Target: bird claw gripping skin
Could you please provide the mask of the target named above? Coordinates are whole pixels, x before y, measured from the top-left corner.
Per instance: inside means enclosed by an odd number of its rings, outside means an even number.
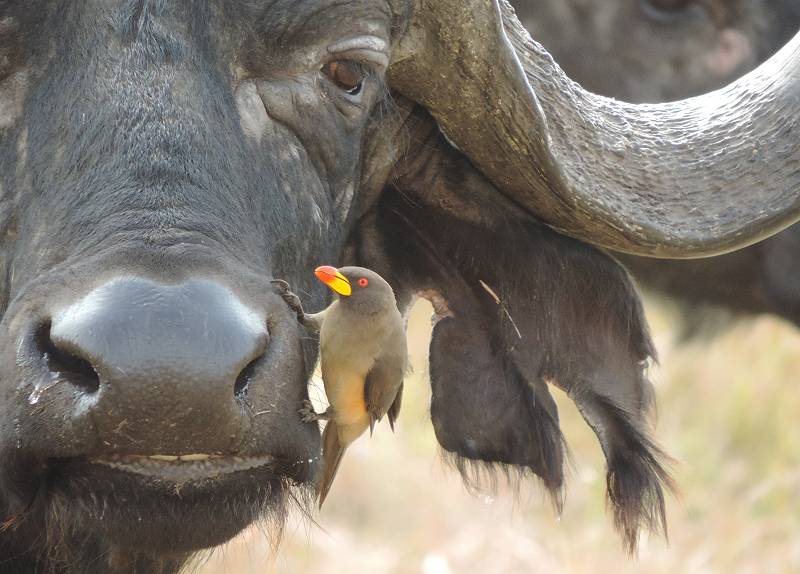
[[[290,290],[289,284],[284,280],[277,279],[270,282],[275,287],[278,294],[282,297],[284,301],[296,315],[299,322],[303,325],[305,315],[300,298]]]
[[[303,404],[302,408],[297,412],[301,415],[301,421],[305,423],[314,422],[320,420],[328,420],[334,416],[333,408],[329,406],[323,413],[317,413],[314,408],[310,400],[304,399],[302,404]]]

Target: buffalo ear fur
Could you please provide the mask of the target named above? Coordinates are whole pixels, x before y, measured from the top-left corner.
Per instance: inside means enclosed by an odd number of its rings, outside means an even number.
[[[431,414],[437,439],[469,484],[482,470],[492,469],[537,474],[560,507],[564,481],[565,443],[559,427],[556,405],[548,390],[548,383],[559,387],[573,400],[599,440],[607,462],[608,502],[628,552],[635,552],[640,527],[666,534],[663,487],[673,487],[664,463],[668,458],[648,435],[648,416],[653,404],[653,390],[644,370],[655,355],[638,295],[627,272],[607,253],[552,231],[509,202],[457,150],[453,150],[423,111],[409,118],[409,135],[424,152],[403,161],[376,203],[363,216],[355,236],[353,257],[360,264],[375,269],[393,283],[401,305],[407,305],[416,293],[431,299],[438,316],[430,348]]]

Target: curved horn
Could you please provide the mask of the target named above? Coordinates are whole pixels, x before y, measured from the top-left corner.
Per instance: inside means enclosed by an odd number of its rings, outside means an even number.
[[[664,104],[633,105],[594,95],[568,79],[546,51],[529,37],[506,0],[417,0],[410,27],[396,51],[388,79],[395,90],[429,108],[442,130],[508,197],[552,227],[568,235],[620,251],[657,257],[686,258],[714,255],[737,249],[766,237],[800,219],[800,34],[763,65],[726,88],[695,98]]]

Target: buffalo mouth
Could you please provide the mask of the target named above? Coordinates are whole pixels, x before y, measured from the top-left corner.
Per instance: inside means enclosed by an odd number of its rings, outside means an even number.
[[[265,468],[275,469],[278,465],[283,466],[275,456],[225,456],[198,453],[180,455],[111,455],[91,457],[86,461],[90,464],[103,466],[128,473],[162,481],[181,483],[214,479],[235,473]]]
[[[224,492],[228,484],[250,482],[254,484],[287,487],[311,487],[316,468],[317,458],[291,460],[283,456],[263,454],[245,455],[225,455],[196,453],[176,455],[158,454],[145,455],[112,453],[70,458],[52,458],[47,461],[45,474],[48,490],[62,491],[77,483],[88,479],[93,491],[116,491],[118,484],[134,490],[175,493],[187,492],[204,493]]]
[[[51,459],[46,462],[38,491],[21,520],[43,520],[41,527],[50,539],[58,540],[66,549],[81,545],[84,538],[96,539],[109,552],[126,552],[155,554],[191,552],[225,543],[253,523],[266,521],[267,530],[278,535],[288,510],[296,505],[304,513],[309,511],[313,498],[313,478],[316,466],[313,460],[291,461],[284,456],[262,455],[227,456],[196,453],[179,455],[147,455],[111,454]]]

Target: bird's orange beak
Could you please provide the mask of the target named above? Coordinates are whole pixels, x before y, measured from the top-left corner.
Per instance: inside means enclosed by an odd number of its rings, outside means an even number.
[[[318,279],[325,284],[335,292],[343,296],[348,296],[352,294],[352,289],[349,280],[334,267],[330,266],[321,266],[315,269],[315,274]]]

